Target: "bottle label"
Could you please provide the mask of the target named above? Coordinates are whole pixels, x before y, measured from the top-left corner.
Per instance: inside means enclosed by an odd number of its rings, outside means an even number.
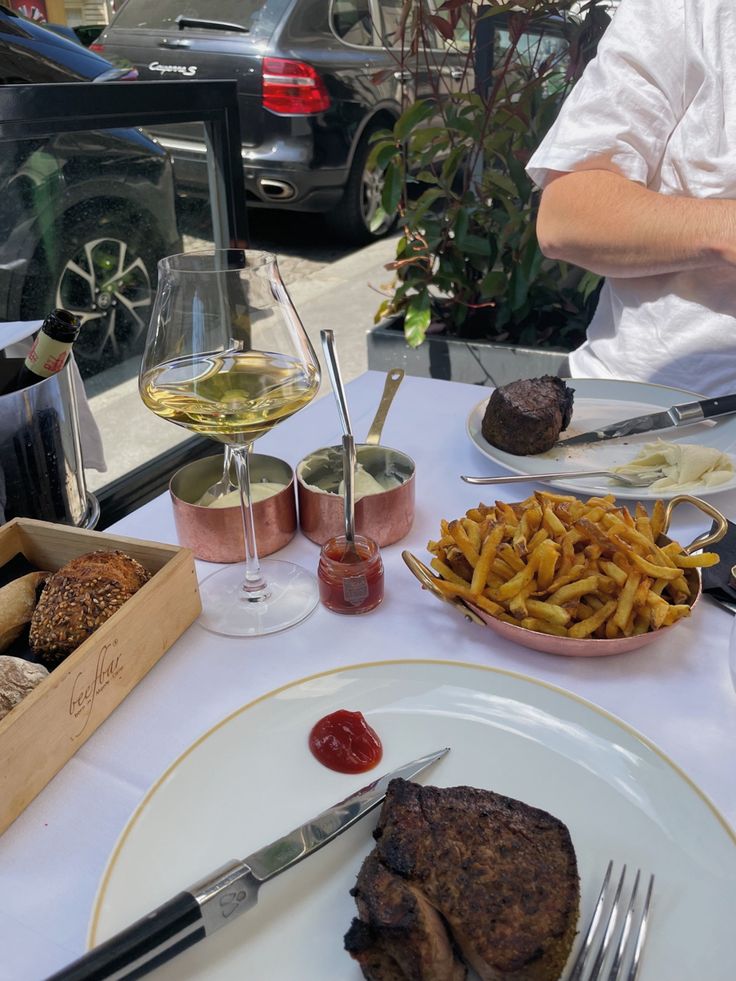
[[[47,378],[61,370],[67,361],[72,345],[69,341],[64,342],[55,340],[41,331],[34,340],[32,347],[25,361],[25,366],[36,375],[42,378]]]

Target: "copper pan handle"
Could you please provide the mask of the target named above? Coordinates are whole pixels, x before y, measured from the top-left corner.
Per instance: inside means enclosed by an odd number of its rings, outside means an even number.
[[[376,413],[365,440],[365,444],[374,445],[379,444],[384,424],[390,407],[400,384],[404,377],[404,370],[400,368],[394,368],[387,373],[383,393]]]
[[[406,565],[423,586],[439,599],[453,606],[469,621],[485,626],[485,621],[459,597],[450,597],[444,594],[436,585],[436,578],[426,566],[407,550],[403,550],[401,554]]]
[[[681,503],[689,503],[711,517],[718,524],[714,531],[701,534],[689,545],[683,548],[684,552],[689,555],[696,551],[718,542],[724,537],[728,529],[728,521],[721,512],[709,503],[699,498],[685,494],[674,496],[667,504],[664,516],[664,532],[668,533],[673,510]]]

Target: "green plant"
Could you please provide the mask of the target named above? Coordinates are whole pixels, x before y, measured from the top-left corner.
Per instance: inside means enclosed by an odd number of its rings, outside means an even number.
[[[382,207],[388,215],[398,210],[403,231],[392,267],[396,274],[391,293],[377,311],[376,322],[389,315],[403,313],[405,338],[412,347],[420,344],[429,330],[520,344],[574,348],[582,339],[594,305],[600,278],[541,256],[534,227],[538,193],[523,168],[552,123],[561,103],[589,59],[608,20],[602,0],[587,0],[577,18],[567,16],[574,0],[487,0],[482,5],[466,0],[404,0],[397,68],[410,77],[428,73],[432,80],[431,96],[408,105],[392,129],[376,134],[371,163],[384,172]],[[486,79],[481,74],[492,44],[492,66]],[[449,65],[456,79],[448,89]]]

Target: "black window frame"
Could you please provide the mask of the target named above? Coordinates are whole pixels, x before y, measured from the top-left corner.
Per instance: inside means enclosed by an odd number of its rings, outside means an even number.
[[[144,128],[160,124],[199,122],[204,123],[214,243],[216,247],[246,248],[248,240],[245,185],[242,167],[240,121],[236,82],[232,80],[209,80],[137,81],[130,82],[73,82],[0,86],[0,142],[13,142],[69,132],[81,132],[115,128]],[[112,482],[97,493],[101,513],[97,528],[103,529],[164,491],[173,472],[184,463],[213,453],[213,442],[196,435]]]

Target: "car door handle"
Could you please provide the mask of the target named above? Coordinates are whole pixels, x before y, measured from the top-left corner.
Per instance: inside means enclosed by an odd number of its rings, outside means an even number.
[[[411,72],[407,71],[398,70],[393,73],[395,79],[402,82],[408,82],[411,78]]]
[[[171,40],[167,38],[163,38],[159,43],[160,47],[175,49],[189,48],[191,45],[191,41],[181,40]]]

